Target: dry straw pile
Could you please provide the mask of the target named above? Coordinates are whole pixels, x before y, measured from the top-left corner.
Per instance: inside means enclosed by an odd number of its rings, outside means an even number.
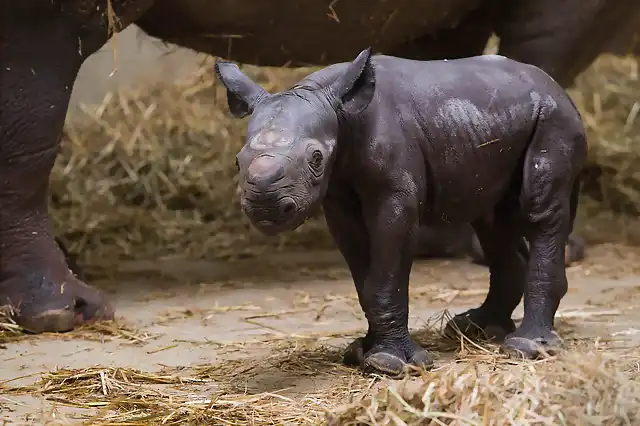
[[[625,373],[620,371],[620,364],[597,352],[571,353],[560,359],[511,365],[505,361],[483,362],[468,360],[444,366],[441,370],[424,374],[419,378],[390,384],[378,393],[355,404],[339,409],[329,417],[329,425],[508,425],[633,425],[639,421],[640,386]]]
[[[0,306],[0,345],[10,341],[17,338],[22,337],[23,333],[23,329],[12,319],[14,312],[10,306]]]
[[[637,215],[640,210],[640,58],[636,57],[621,58],[611,55],[602,55],[589,69],[578,78],[575,86],[569,92],[581,111],[584,123],[589,133],[589,164],[588,177],[585,191],[598,201],[603,201],[615,210]]]
[[[384,382],[377,392],[359,400],[331,410],[326,417],[328,426],[383,426],[454,425],[458,426],[503,425],[630,425],[640,421],[640,383],[638,379],[639,356],[636,349],[614,339],[588,341],[573,333],[574,324],[565,319],[556,321],[556,327],[564,337],[569,350],[558,356],[551,356],[535,361],[516,360],[501,353],[498,346],[486,342],[479,344],[470,341],[459,332],[453,339],[442,335],[443,326],[451,317],[446,313],[442,317],[434,319],[415,339],[436,354],[452,353],[454,358],[438,364],[432,371],[421,373],[419,377]]]
[[[82,264],[112,263],[121,258],[149,258],[176,253],[196,258],[245,256],[283,245],[325,247],[332,244],[326,232],[323,219],[311,221],[297,231],[275,238],[266,238],[253,231],[241,213],[236,189],[234,157],[242,145],[245,121],[233,120],[227,112],[225,95],[222,87],[214,85],[213,60],[209,58],[198,73],[184,81],[141,88],[138,92],[109,93],[97,110],[86,109],[88,124],[77,128],[66,126],[61,153],[53,172],[51,202],[57,230],[79,255]],[[638,59],[603,56],[578,81],[571,93],[583,113],[590,136],[590,179],[584,190],[604,206],[635,214],[640,208],[640,121],[637,117],[640,109],[640,79],[638,75]],[[248,67],[248,71],[270,91],[285,89],[311,70],[256,69]]]
[[[284,425],[317,424],[323,420],[326,409],[361,396],[371,379],[360,377],[338,363],[339,353],[309,340],[292,338],[292,341],[274,341],[269,344],[276,355],[258,360],[251,359],[229,360],[213,365],[202,365],[189,368],[174,369],[153,373],[126,368],[94,367],[80,370],[62,369],[44,374],[31,386],[9,388],[3,392],[7,395],[32,394],[42,396],[58,405],[85,409],[79,416],[69,416],[69,420],[82,420],[93,425],[225,424],[230,425]],[[293,396],[282,390],[252,392],[251,388],[257,377],[283,373],[299,378],[307,376],[331,380],[331,386],[320,386],[315,392]]]

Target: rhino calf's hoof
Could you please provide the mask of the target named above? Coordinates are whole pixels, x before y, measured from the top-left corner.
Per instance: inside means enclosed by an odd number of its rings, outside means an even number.
[[[449,337],[456,337],[459,332],[473,340],[487,339],[496,342],[502,342],[508,334],[513,333],[516,329],[515,324],[511,318],[499,319],[494,317],[492,313],[482,308],[474,308],[457,315],[448,322],[445,328],[445,335]]]
[[[534,329],[530,332],[521,334],[517,331],[508,336],[505,341],[502,348],[502,352],[508,354],[511,358],[530,359],[536,359],[556,355],[564,349],[564,342],[557,332],[550,330],[538,330]]]
[[[422,369],[429,369],[433,364],[433,360],[429,353],[408,337],[402,344],[387,343],[375,345],[370,349],[366,350],[369,346],[366,338],[359,338],[355,340],[345,349],[343,360],[346,365],[354,367],[360,367],[365,374],[381,374],[396,379],[417,373]]]

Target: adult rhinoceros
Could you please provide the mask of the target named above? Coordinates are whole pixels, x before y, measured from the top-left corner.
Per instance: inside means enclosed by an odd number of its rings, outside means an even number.
[[[500,54],[541,67],[566,87],[601,52],[613,47],[620,53],[639,22],[640,3],[634,0],[192,0],[0,0],[0,303],[14,306],[16,322],[34,332],[69,330],[82,323],[101,318],[112,318],[113,310],[102,294],[82,282],[69,271],[63,253],[55,242],[47,209],[48,178],[58,151],[58,144],[74,80],[83,61],[107,42],[110,27],[123,28],[134,22],[149,34],[169,42],[241,62],[272,66],[312,64],[319,65],[349,60],[368,45],[375,51],[415,59],[442,59],[480,54],[493,31],[501,38]]]

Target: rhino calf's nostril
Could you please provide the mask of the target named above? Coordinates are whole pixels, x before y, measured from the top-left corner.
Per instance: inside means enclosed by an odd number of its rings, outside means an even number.
[[[281,208],[281,212],[286,215],[288,215],[294,212],[296,207],[295,201],[291,200],[284,200]]]

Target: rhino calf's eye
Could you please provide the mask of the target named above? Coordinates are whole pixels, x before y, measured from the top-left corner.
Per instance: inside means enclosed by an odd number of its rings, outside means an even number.
[[[319,150],[315,150],[312,154],[311,165],[316,168],[319,168],[322,164],[323,157],[322,153]]]

